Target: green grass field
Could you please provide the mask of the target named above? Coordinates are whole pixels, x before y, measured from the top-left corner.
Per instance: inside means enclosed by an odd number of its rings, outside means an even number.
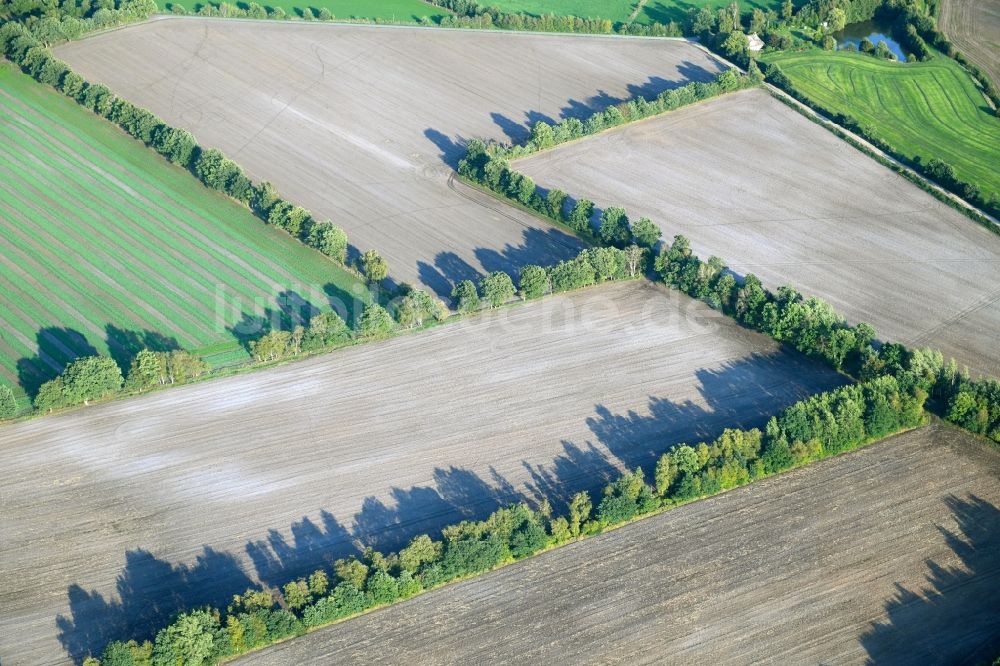
[[[114,126],[6,65],[0,67],[0,234],[0,380],[30,390],[76,356],[101,351],[122,360],[136,344],[163,344],[169,338],[182,348],[200,351],[218,365],[246,357],[238,338],[256,333],[251,327],[237,328],[245,313],[256,316],[302,308],[330,309],[330,297],[338,297],[352,309],[359,281],[319,253],[253,217],[249,211],[198,183],[189,173],[170,164]]]
[[[627,20],[634,9],[638,0],[492,0],[482,3],[488,6],[495,6],[507,12],[528,14],[538,16],[550,14],[572,16],[583,18],[596,18],[609,19],[616,22]]]
[[[684,22],[691,8],[699,9],[705,5],[713,10],[729,6],[732,0],[693,0],[689,3],[682,0],[649,0],[635,20],[639,23],[646,24],[655,22],[666,23],[673,21],[680,23]],[[740,0],[739,7],[741,12],[748,12],[756,8],[780,11],[782,0]],[[794,0],[794,5],[798,7],[804,4],[804,0]]]
[[[584,18],[606,18],[616,22],[626,22],[638,4],[638,0],[493,0],[483,3],[489,6],[496,6],[508,12],[519,12],[538,16],[548,14],[577,16]],[[707,6],[713,10],[728,6],[732,0],[693,0],[689,3],[682,0],[648,0],[637,15],[635,21],[640,24],[677,22],[682,24],[686,19],[689,9]],[[740,4],[741,11],[748,11],[755,8],[780,10],[781,0],[743,0]],[[796,6],[802,4],[801,0],[796,0]]]
[[[288,16],[302,15],[304,8],[311,8],[316,16],[320,9],[325,8],[331,12],[336,19],[379,19],[398,22],[415,22],[426,16],[436,22],[450,13],[448,11],[421,0],[255,0],[267,9],[282,8]],[[177,1],[157,0],[162,11],[169,11],[171,6],[179,3],[189,11],[195,11],[204,4],[204,0],[181,0]],[[245,7],[249,0],[227,0],[232,4]],[[218,5],[220,0],[211,0],[211,4]]]
[[[819,49],[796,53],[783,53],[767,56],[766,61],[777,63],[797,88],[819,106],[833,112],[851,115],[860,122],[874,128],[876,134],[909,159],[937,157],[952,165],[961,179],[979,186],[984,193],[1000,193],[1000,118],[996,117],[969,75],[953,60],[939,55],[926,62],[895,63],[856,53],[823,51]]]

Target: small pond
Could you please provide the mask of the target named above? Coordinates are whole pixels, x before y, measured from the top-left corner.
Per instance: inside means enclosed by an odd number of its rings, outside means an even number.
[[[884,42],[899,61],[904,62],[908,59],[897,41],[891,37],[890,25],[871,20],[847,25],[844,30],[833,33],[833,37],[837,40],[837,49],[842,49],[848,44],[853,44],[855,48],[859,50],[859,44],[863,38],[868,38],[876,47],[879,42]]]

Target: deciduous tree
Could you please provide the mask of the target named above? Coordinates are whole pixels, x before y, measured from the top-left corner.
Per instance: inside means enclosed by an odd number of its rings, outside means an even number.
[[[480,283],[480,290],[483,296],[492,307],[498,307],[513,298],[516,292],[513,282],[507,273],[500,271],[496,271],[483,278]]]

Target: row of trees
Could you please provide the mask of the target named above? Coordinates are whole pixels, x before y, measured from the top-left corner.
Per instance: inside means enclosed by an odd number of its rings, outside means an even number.
[[[752,273],[738,281],[719,256],[703,260],[692,252],[689,240],[678,234],[669,246],[663,246],[653,265],[663,282],[711,305],[742,323],[852,376],[873,379],[887,372],[898,377],[901,362],[893,358],[939,358],[934,382],[923,381],[919,387],[930,394],[933,411],[945,419],[1000,442],[1000,384],[994,380],[972,380],[952,363],[947,365],[932,351],[910,351],[893,344],[877,345],[875,328],[863,322],[853,326],[827,303],[818,297],[805,298],[789,285],[772,292]],[[624,208],[613,206],[602,211],[598,227],[594,226],[594,203],[581,197],[568,207],[569,195],[556,189],[543,195],[529,178],[510,169],[505,156],[519,153],[517,148],[499,148],[473,139],[460,166],[462,175],[564,224],[583,237],[603,247],[588,250],[575,259],[529,275],[552,292],[575,288],[615,277],[632,276],[643,272],[645,257],[639,251],[654,247],[660,237],[660,227],[645,217],[631,224]],[[532,134],[530,153],[548,144],[546,129]],[[616,255],[601,255],[607,249],[619,250]],[[930,169],[944,169],[931,163]]]
[[[876,330],[865,322],[852,326],[824,300],[813,297],[805,299],[790,286],[783,286],[774,293],[764,288],[757,276],[749,273],[740,283],[727,270],[724,262],[716,256],[703,261],[691,251],[689,240],[676,235],[671,246],[662,250],[653,264],[664,282],[728,314],[744,325],[764,333],[857,378],[868,381],[887,376],[899,381],[905,391],[930,395],[929,409],[943,418],[971,431],[1000,442],[1000,381],[993,379],[972,380],[967,371],[959,371],[954,359],[946,364],[941,353],[928,349],[912,350],[895,343],[876,344]]]
[[[472,140],[467,147],[466,161],[472,161],[467,168],[481,171],[487,157],[511,160],[625,124],[671,111],[700,101],[759,84],[764,78],[757,70],[758,77],[744,75],[734,69],[728,69],[707,82],[694,82],[664,91],[650,100],[640,96],[595,112],[585,119],[568,118],[554,124],[539,120],[531,129],[529,138],[525,143],[513,146]]]
[[[316,220],[309,211],[282,198],[270,182],[253,183],[240,166],[217,149],[202,150],[192,133],[169,126],[154,114],[114,95],[105,85],[88,83],[64,62],[53,57],[30,29],[18,22],[9,22],[0,27],[0,49],[13,62],[38,81],[52,86],[88,109],[114,123],[173,163],[188,170],[208,187],[224,193],[253,211],[261,220],[286,232],[346,267],[348,244],[346,232],[328,220]]]
[[[624,248],[608,247],[599,247],[582,250],[578,256],[547,268],[535,265],[527,265],[520,269],[517,288],[509,274],[502,272],[494,272],[481,279],[478,286],[472,280],[464,280],[455,285],[451,295],[459,312],[468,313],[478,311],[485,304],[489,307],[499,307],[518,295],[525,300],[531,300],[547,294],[573,290],[612,280],[634,279],[644,274],[648,251],[635,244]]]
[[[684,34],[683,26],[673,21],[666,23],[654,22],[647,24],[616,22],[606,18],[583,18],[572,16],[548,14],[538,16],[522,13],[504,11],[498,7],[482,5],[474,0],[428,0],[433,4],[453,12],[451,16],[443,17],[439,24],[443,27],[478,28],[487,29],[491,28],[524,31],[609,34],[613,33],[648,36],[666,36],[677,37]]]
[[[592,535],[671,506],[723,491],[847,450],[923,422],[922,406],[927,394],[918,387],[904,388],[894,377],[886,376],[862,384],[844,387],[798,402],[770,420],[764,430],[727,430],[713,442],[677,446],[658,460],[652,484],[646,481],[642,468],[626,473],[606,487],[596,501],[586,491],[575,494],[563,514],[555,514],[547,500],[534,509],[522,503],[499,509],[483,521],[466,521],[443,528],[438,540],[421,534],[397,553],[384,554],[368,548],[362,556],[336,560],[332,567],[286,583],[281,589],[250,589],[235,597],[227,609],[204,608],[182,613],[150,642],[114,642],[105,647],[100,659],[88,658],[86,666],[163,666],[210,664],[379,606],[390,604],[458,578],[478,574],[581,537]]]
[[[704,261],[692,252],[689,239],[677,234],[669,247],[664,247],[654,263],[654,267],[665,283],[733,317],[742,324],[762,332],[779,341],[789,344],[805,354],[821,358],[835,369],[856,372],[860,367],[865,350],[869,349],[875,334],[874,328],[864,323],[852,326],[826,302],[814,297],[805,299],[791,286],[782,286],[775,294],[765,288],[755,275],[749,274],[739,283],[723,261],[715,255]]]
[[[155,386],[187,382],[209,371],[207,363],[195,354],[183,350],[155,351],[144,349],[135,356],[126,375],[111,357],[102,355],[78,358],[67,365],[59,376],[42,384],[33,400],[35,408],[42,412],[108,398],[122,391],[140,392]]]

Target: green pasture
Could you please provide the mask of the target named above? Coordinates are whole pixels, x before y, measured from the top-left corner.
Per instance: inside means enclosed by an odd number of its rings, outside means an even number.
[[[1000,193],[1000,122],[971,77],[954,61],[941,55],[925,62],[901,63],[882,60],[864,54],[814,49],[802,52],[787,52],[766,56],[766,61],[777,63],[798,90],[819,106],[829,111],[852,116],[909,159],[936,157],[952,165],[961,179],[979,186],[984,193]]]
[[[638,5],[639,0],[492,0],[483,4],[498,7],[505,11],[539,16],[549,14],[575,16],[585,18],[605,18],[617,22],[626,22]],[[634,21],[641,24],[677,22],[682,24],[686,19],[689,11],[706,6],[713,10],[729,6],[732,0],[695,0],[688,2],[681,0],[649,0],[643,4]],[[780,10],[781,0],[744,0],[738,3],[742,12],[746,12],[755,8]],[[796,0],[796,6],[802,5],[802,0]]]
[[[648,0],[636,19],[636,23],[647,24],[656,22],[665,24],[671,21],[682,23],[686,20],[688,13],[691,9],[699,10],[704,7],[714,10],[730,6],[732,0],[695,0],[688,2],[681,0]],[[780,11],[782,0],[740,0],[738,4],[740,11],[744,13],[757,9]],[[804,4],[804,0],[794,0],[794,5],[798,7]]]
[[[626,22],[637,4],[637,0],[492,0],[481,4],[498,7],[506,12],[527,14],[536,16],[549,15],[574,16],[582,18],[599,19],[608,19],[615,22]]]
[[[29,390],[77,355],[108,352],[121,361],[136,345],[186,348],[206,354],[213,363],[226,364],[246,357],[240,341],[265,330],[252,317],[264,317],[278,325],[317,310],[329,309],[333,298],[352,311],[369,297],[357,279],[317,252],[253,217],[249,211],[201,185],[187,172],[172,165],[107,122],[9,66],[0,66],[0,231],[4,239],[0,255],[0,380]]]

